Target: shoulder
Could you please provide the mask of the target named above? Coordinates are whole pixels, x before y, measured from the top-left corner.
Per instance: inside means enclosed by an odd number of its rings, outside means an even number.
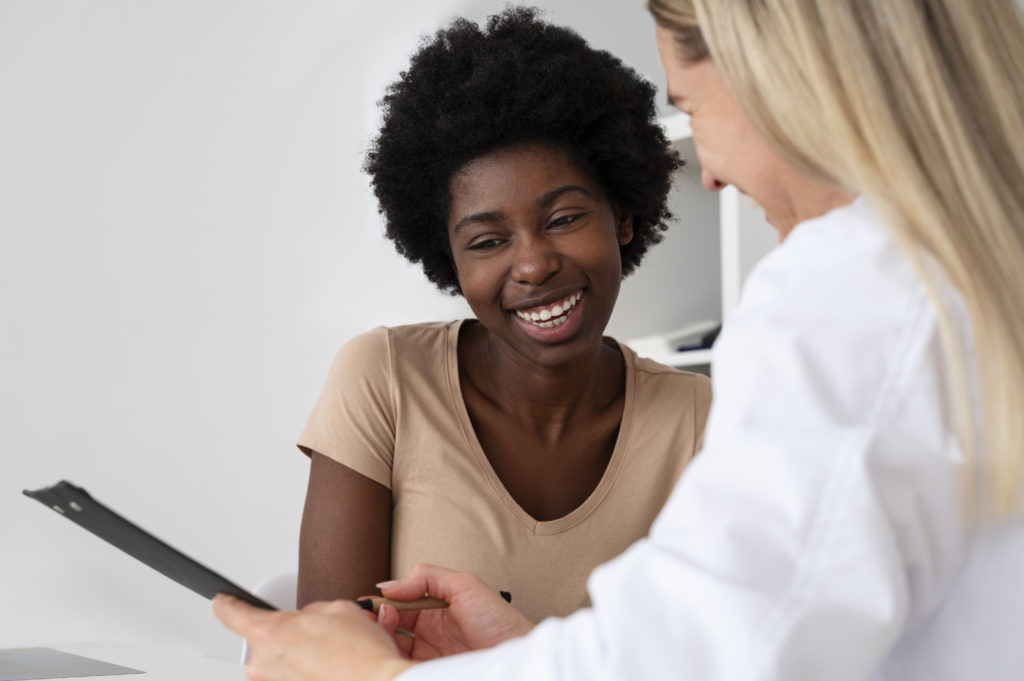
[[[380,326],[355,336],[350,339],[342,345],[337,354],[336,360],[351,358],[355,360],[377,357],[381,355],[386,355],[389,343],[387,327]]]
[[[904,299],[917,297],[922,289],[911,262],[896,245],[878,214],[863,199],[798,225],[785,241],[761,260],[751,273],[745,285],[737,313],[754,313],[764,305],[797,307],[802,306],[821,315],[863,312],[865,303],[874,302],[872,310],[891,306],[893,293]],[[855,302],[858,307],[842,310],[841,305]]]
[[[333,360],[328,380],[335,385],[353,383],[390,383],[396,375],[404,375],[419,368],[431,371],[445,364],[442,360],[446,355],[448,345],[456,341],[459,322],[438,322],[388,327],[381,326],[353,337],[340,348]]]
[[[690,406],[699,412],[706,413],[710,407],[712,396],[712,384],[709,378],[701,374],[685,371],[662,364],[646,357],[642,357],[623,343],[618,343],[627,367],[627,372],[635,377],[638,401],[646,403],[652,402],[673,404],[684,408]]]
[[[722,408],[731,413],[756,413],[767,421],[808,424],[818,413],[832,421],[861,422],[883,394],[900,390],[896,377],[906,374],[903,368],[916,363],[937,332],[934,308],[910,260],[896,246],[880,218],[862,200],[797,226],[784,243],[758,263],[746,282],[741,301],[715,345],[713,371]]]
[[[885,347],[878,337],[899,332],[913,311],[927,306],[926,291],[909,259],[896,245],[879,217],[864,203],[859,201],[799,225],[783,243],[754,268],[747,281],[731,324],[733,338],[738,327],[769,333],[771,337],[799,338],[809,342],[819,337],[824,342],[844,341],[835,347],[843,350],[859,339],[875,339],[860,350]],[[748,336],[748,345],[757,339]]]
[[[424,352],[432,349],[443,351],[457,331],[460,321],[412,324],[396,326],[380,326],[354,337],[343,345],[338,354],[339,358],[364,361],[400,358],[411,360],[424,357]]]

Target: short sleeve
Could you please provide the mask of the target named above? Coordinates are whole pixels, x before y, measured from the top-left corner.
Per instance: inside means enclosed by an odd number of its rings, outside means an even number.
[[[694,426],[695,442],[694,450],[699,453],[703,446],[703,439],[713,399],[712,381],[701,375],[699,380],[695,381],[694,392],[693,412],[695,420]]]
[[[381,327],[354,338],[344,345],[334,359],[321,394],[316,402],[297,443],[299,449],[308,455],[314,451],[330,458],[390,489],[395,439],[395,415],[390,341],[387,328]]]

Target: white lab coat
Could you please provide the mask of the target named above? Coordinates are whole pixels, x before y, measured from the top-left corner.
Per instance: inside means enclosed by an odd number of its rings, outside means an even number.
[[[896,249],[880,221],[863,199],[798,226],[750,275],[740,303],[715,346],[713,364],[715,396],[703,450],[683,476],[648,537],[593,573],[589,585],[593,606],[566,619],[547,619],[528,636],[492,649],[420,665],[402,675],[401,680],[569,680],[635,679],[836,681],[878,679],[993,681],[1024,681],[1024,521],[969,523],[965,471],[984,467],[983,447],[973,462],[961,447],[951,425],[958,414],[933,305],[908,261]],[[968,316],[958,295],[947,285],[938,294],[966,351],[973,358]],[[980,413],[974,360],[970,360],[973,415]]]

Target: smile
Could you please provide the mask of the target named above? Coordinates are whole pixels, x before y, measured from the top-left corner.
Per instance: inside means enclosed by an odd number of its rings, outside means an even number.
[[[582,291],[577,291],[564,299],[549,306],[537,307],[526,310],[518,310],[514,313],[521,319],[542,328],[553,328],[565,323],[571,311],[582,296]]]

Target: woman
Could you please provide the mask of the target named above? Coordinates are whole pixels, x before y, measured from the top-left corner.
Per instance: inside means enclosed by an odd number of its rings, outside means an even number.
[[[603,335],[624,275],[632,271],[666,226],[666,195],[677,160],[656,122],[652,86],[607,53],[591,49],[576,33],[541,22],[531,10],[510,9],[492,18],[486,29],[460,19],[422,46],[383,101],[384,122],[365,163],[387,224],[387,235],[440,289],[465,296],[477,319],[379,329],[352,340],[340,352],[298,444],[312,459],[300,544],[299,603],[372,594],[376,583],[426,562],[476,573],[495,589],[506,590],[530,620],[571,613],[587,604],[585,582],[590,571],[645,534],[683,468],[699,446],[711,395],[708,379],[657,365]]]
[[[1024,657],[1016,627],[1024,613],[1024,521],[1021,517],[1024,378],[1024,219],[1024,25],[1014,0],[769,0],[745,3],[716,0],[652,0],[660,49],[674,103],[689,112],[708,187],[734,183],[760,203],[786,240],[751,273],[738,308],[715,347],[716,400],[701,455],[687,471],[647,538],[595,573],[590,585],[594,608],[532,627],[470,577],[424,567],[383,593],[405,601],[428,592],[451,603],[447,611],[400,618],[417,637],[396,639],[417,660],[520,638],[495,648],[415,667],[401,678],[961,679],[1024,679]],[[322,604],[298,616],[261,613],[221,598],[216,608],[232,627],[263,636],[253,678],[287,678],[288,660],[268,653],[303,646],[311,678],[390,678],[414,663],[397,655],[396,644],[347,603]],[[379,619],[387,631],[401,620],[390,608]]]

